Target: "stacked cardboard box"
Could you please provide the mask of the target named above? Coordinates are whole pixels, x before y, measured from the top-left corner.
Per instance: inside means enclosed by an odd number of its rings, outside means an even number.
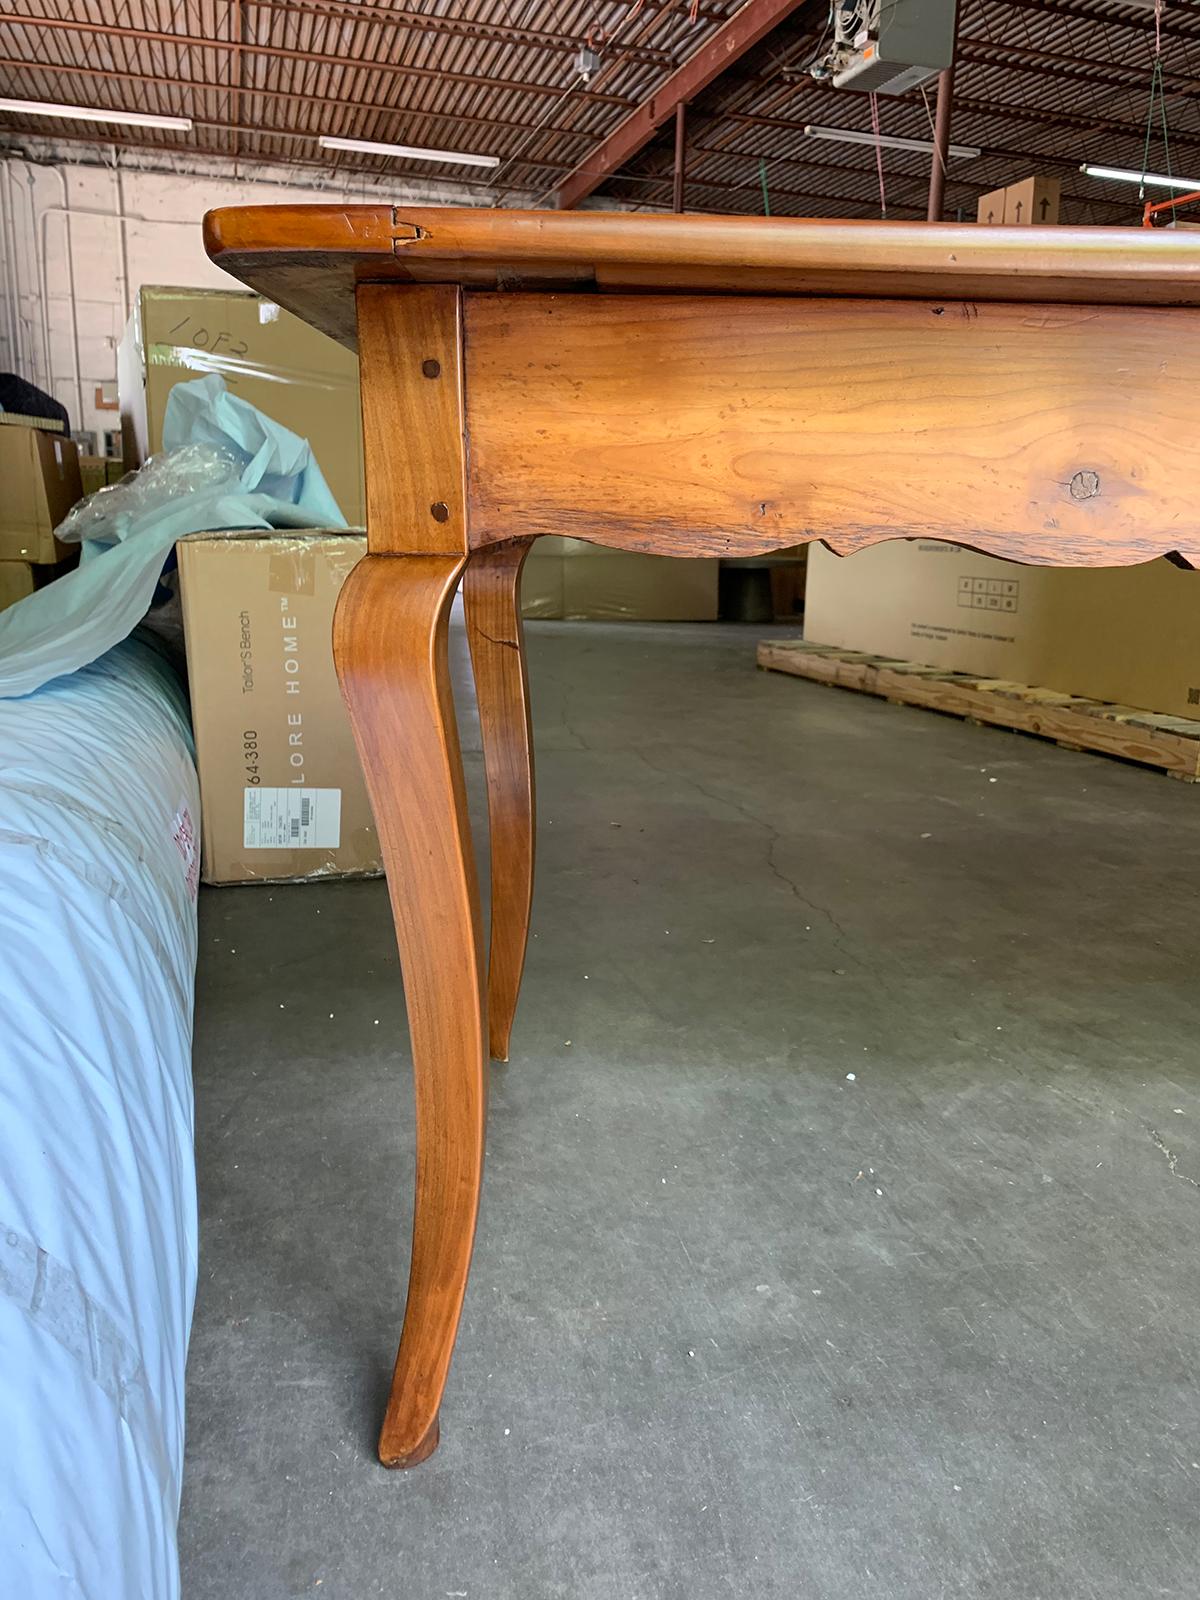
[[[76,553],[55,539],[53,531],[82,496],[78,450],[74,441],[44,427],[8,422],[0,427],[0,482],[5,486],[0,501],[0,609],[15,602],[58,575]]]
[[[1002,189],[983,194],[978,199],[977,220],[981,224],[1012,226],[1042,226],[1058,224],[1061,198],[1061,184],[1057,178],[1034,176]]]

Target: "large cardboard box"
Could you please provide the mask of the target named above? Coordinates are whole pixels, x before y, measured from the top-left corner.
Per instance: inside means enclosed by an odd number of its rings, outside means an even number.
[[[108,483],[107,470],[107,462],[106,457],[83,454],[81,452],[79,459],[83,494],[89,496],[105,487]]]
[[[0,564],[0,612],[33,592],[36,587],[34,569],[28,562],[2,560]]]
[[[69,550],[54,539],[54,529],[83,495],[77,445],[67,437],[35,427],[10,424],[0,427],[0,560],[53,564],[66,556]]]
[[[548,537],[537,540],[526,561],[522,584],[522,609],[526,618],[621,621],[715,620],[718,607],[718,562],[713,559],[676,558],[615,550],[577,539]]]
[[[561,620],[564,615],[564,565],[561,547],[566,541],[555,537],[543,537],[534,543],[522,569],[521,592],[522,615],[528,620]]]
[[[379,873],[382,865],[369,802],[333,663],[331,634],[334,606],[343,581],[366,550],[365,536],[343,532],[288,532],[194,535],[178,544],[182,605],[202,804],[202,877],[211,884],[312,879]]]
[[[1162,560],[1124,569],[1068,569],[1022,566],[979,555],[937,541],[915,540],[885,543],[843,558],[815,545],[810,553],[804,631],[809,640],[1012,681],[1172,715],[1200,717],[1200,573],[1183,571]]]
[[[1006,191],[1004,219],[1006,226],[1033,226],[1056,225],[1059,220],[1061,193],[1061,181],[1052,177],[1034,176],[1009,186]]]
[[[229,389],[310,442],[318,463],[347,521],[353,526],[365,526],[365,499],[357,359],[353,353],[261,296],[245,291],[214,291],[159,286],[141,289],[117,356],[124,463],[130,469],[161,448],[163,419],[170,390],[177,383],[210,373],[221,373]]]
[[[23,561],[0,560],[0,611],[64,576],[78,564],[79,546],[69,546],[66,560],[55,564],[36,564]]]

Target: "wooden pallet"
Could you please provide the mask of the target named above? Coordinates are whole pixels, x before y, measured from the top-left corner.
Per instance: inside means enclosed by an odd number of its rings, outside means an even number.
[[[1050,739],[1067,748],[1102,753],[1157,768],[1186,782],[1200,782],[1200,720],[1157,714],[1044,689],[807,642],[765,640],[758,645],[758,666],[882,697],[892,702],[917,706]]]

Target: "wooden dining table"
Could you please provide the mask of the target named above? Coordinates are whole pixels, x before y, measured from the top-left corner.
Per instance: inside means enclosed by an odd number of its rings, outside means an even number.
[[[612,547],[661,555],[746,557],[817,539],[842,555],[891,537],[932,537],[1019,562],[1067,566],[1200,561],[1200,235],[1171,230],[1045,228],[333,204],[219,209],[204,219],[208,255],[236,278],[360,354],[369,549],[342,589],[334,626],[334,653],[377,823],[404,977],[416,1091],[416,1197],[407,1305],[379,1449],[386,1466],[411,1466],[430,1456],[465,1293],[483,1175],[488,1059],[507,1060],[532,908],[535,814],[531,729],[519,596],[522,563],[537,536],[567,534]],[[448,617],[461,583],[482,728],[491,840],[490,954],[487,963],[448,662]]]

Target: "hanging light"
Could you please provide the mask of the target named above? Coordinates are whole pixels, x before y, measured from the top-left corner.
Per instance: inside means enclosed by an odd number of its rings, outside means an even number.
[[[803,129],[806,135],[817,139],[873,146],[879,144],[886,148],[932,154],[935,148],[929,141],[886,135],[877,136],[872,132],[807,124]],[[983,153],[980,148],[954,144],[948,146],[948,156],[964,159],[975,159]]]
[[[1078,171],[1095,180],[1135,183],[1140,186],[1156,187],[1188,192],[1200,190],[1200,179],[1194,179],[1142,172],[1137,170],[1117,168],[1090,163],[1082,163]]]
[[[193,126],[190,118],[105,108],[91,108],[74,105],[0,98],[0,111],[32,116],[38,116],[125,126],[187,131]]]
[[[411,147],[404,145],[329,136],[321,136],[318,141],[321,148],[329,150],[352,151],[398,158],[492,168],[499,166],[499,157],[437,149]]]

